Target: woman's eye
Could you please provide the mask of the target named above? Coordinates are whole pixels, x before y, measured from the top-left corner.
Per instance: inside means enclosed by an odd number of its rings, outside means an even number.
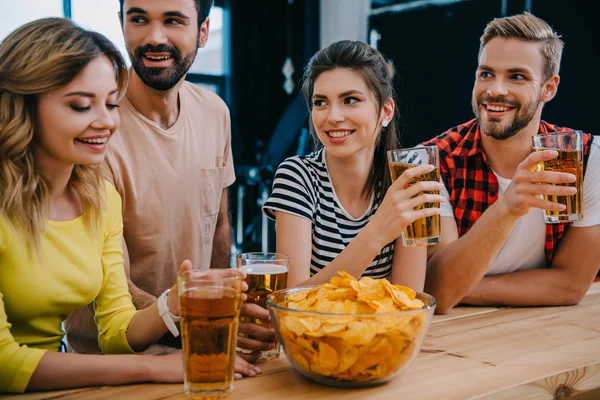
[[[360,100],[354,97],[349,97],[345,99],[345,103],[348,104],[353,104],[359,102]]]
[[[315,107],[319,107],[325,105],[325,101],[323,100],[314,100],[313,102],[313,106]]]
[[[106,104],[107,108],[111,110],[118,108],[120,106],[117,104]]]
[[[83,107],[72,105],[71,106],[71,107],[74,111],[81,112],[87,111],[91,109],[91,106]]]

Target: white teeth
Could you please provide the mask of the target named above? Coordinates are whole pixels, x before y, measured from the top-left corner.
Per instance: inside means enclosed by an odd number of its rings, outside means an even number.
[[[160,56],[158,57],[146,55],[146,59],[147,58],[151,60],[157,61],[166,60],[170,58],[169,56]]]
[[[334,138],[339,138],[347,136],[353,133],[351,132],[353,131],[330,131],[329,133],[328,131],[328,135]]]
[[[104,138],[88,139],[84,139],[80,138],[76,140],[78,140],[85,143],[94,144],[102,144],[107,142],[108,138],[106,137]]]
[[[508,111],[510,109],[507,107],[495,106],[487,105],[487,109],[491,111],[495,111],[500,112]]]

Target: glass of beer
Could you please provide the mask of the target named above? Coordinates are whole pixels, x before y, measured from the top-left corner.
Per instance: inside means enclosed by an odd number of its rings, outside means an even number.
[[[182,345],[185,374],[184,381],[184,392],[193,399],[218,399],[228,396],[233,388],[234,370],[241,298],[242,278],[231,270],[208,270],[202,271],[194,270],[178,275],[178,290],[181,321]]]
[[[287,288],[287,279],[289,264],[289,256],[279,253],[257,252],[239,254],[236,258],[237,266],[245,271],[248,288],[246,292],[247,298],[246,302],[256,304],[263,308],[267,309],[266,300],[267,296],[272,293]],[[264,361],[278,358],[280,353],[280,345],[278,342],[273,350],[263,351],[259,361]],[[271,324],[267,324],[260,320],[243,316],[242,321],[255,323],[259,325],[271,327]]]
[[[405,188],[407,188],[416,183],[422,181],[440,181],[439,152],[437,146],[417,146],[419,147],[392,150],[388,152],[388,159],[392,182],[394,182],[402,173],[410,168],[425,164],[435,165],[435,169],[429,173],[411,179]],[[427,217],[418,219],[408,226],[402,234],[402,238],[404,246],[414,247],[417,246],[427,246],[439,243],[440,227],[440,215],[434,215]],[[440,207],[439,202],[423,203],[417,207],[416,210],[427,208]],[[439,191],[427,191],[424,193],[433,194],[439,194]],[[418,195],[424,194],[421,191]]]
[[[552,132],[533,136],[533,146],[535,151],[552,150],[558,151],[558,157],[538,163],[536,171],[553,171],[570,173],[576,176],[576,182],[570,183],[558,184],[562,186],[571,186],[577,188],[577,194],[565,196],[545,195],[539,195],[540,198],[565,205],[566,209],[562,211],[552,211],[544,210],[544,217],[545,223],[562,223],[576,221],[583,219],[583,135],[581,131],[566,131],[562,132]]]

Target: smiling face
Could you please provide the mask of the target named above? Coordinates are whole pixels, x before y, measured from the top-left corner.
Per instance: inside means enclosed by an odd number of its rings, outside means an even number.
[[[198,13],[194,0],[170,0],[166,1],[146,0],[126,0],[124,6],[123,27],[126,45],[135,72],[146,85],[154,89],[164,91],[172,88],[185,77],[195,58],[198,48],[204,46],[208,37],[209,20],[204,21],[198,30]]]
[[[481,131],[486,135],[498,140],[505,140],[517,134],[522,130],[528,127],[537,129],[543,105],[554,97],[558,83],[558,76],[553,76],[547,82],[542,81],[543,67],[543,59],[540,49],[539,44],[515,39],[507,39],[498,37],[489,41],[481,51],[473,92],[472,103],[473,111],[479,121]]]
[[[105,157],[106,143],[117,128],[119,121],[116,102],[118,95],[114,67],[107,57],[102,55],[94,59],[67,85],[41,95],[37,107],[36,135],[33,147],[38,163],[44,168],[51,168],[56,165],[91,165],[103,163]]]
[[[313,105],[311,113],[314,126],[320,141],[327,149],[329,155],[342,158],[348,157],[363,151],[373,154],[376,142],[381,126],[381,122],[385,119],[389,120],[393,117],[394,104],[392,99],[386,101],[378,115],[378,105],[375,96],[359,73],[341,67],[321,73],[315,80],[312,99]]]

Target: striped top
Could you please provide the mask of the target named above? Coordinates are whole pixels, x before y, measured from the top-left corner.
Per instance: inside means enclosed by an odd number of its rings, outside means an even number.
[[[275,175],[271,197],[263,205],[263,212],[269,217],[275,220],[275,211],[286,212],[310,220],[312,224],[312,253],[310,271],[311,276],[317,273],[327,265],[344,250],[375,213],[381,201],[381,194],[373,194],[369,207],[363,215],[357,218],[352,217],[340,203],[336,195],[329,176],[325,159],[324,148],[306,156],[294,156],[287,159],[280,165]],[[385,278],[391,281],[392,259],[394,248],[394,241],[381,250],[362,275],[374,278]]]

